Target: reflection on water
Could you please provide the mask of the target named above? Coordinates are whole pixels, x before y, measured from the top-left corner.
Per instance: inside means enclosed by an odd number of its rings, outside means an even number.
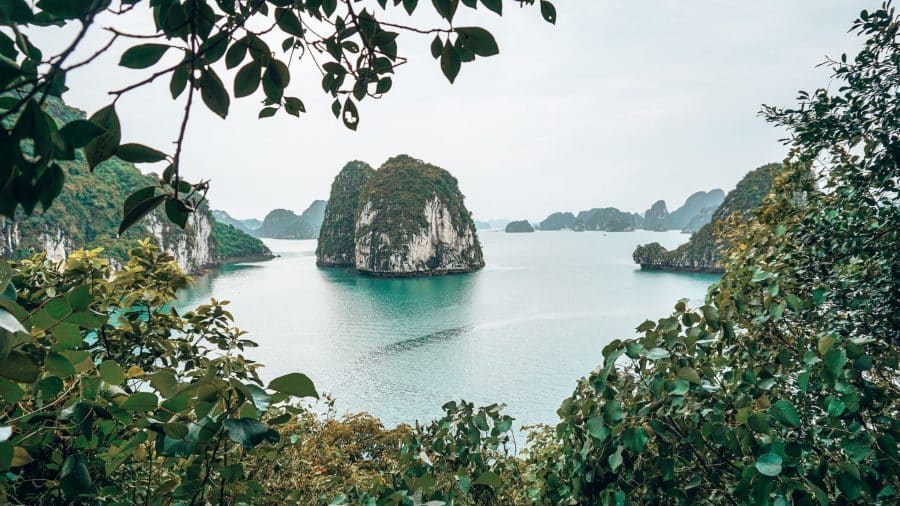
[[[213,297],[231,301],[230,309],[240,326],[261,346],[248,352],[251,358],[265,364],[264,378],[299,370],[309,375],[320,390],[335,394],[338,410],[366,410],[392,423],[429,419],[439,415],[441,405],[448,400],[462,397],[479,403],[506,402],[509,413],[522,423],[553,422],[559,402],[571,392],[576,380],[600,363],[602,347],[613,339],[633,336],[635,326],[646,319],[666,316],[678,299],[686,297],[698,305],[715,276],[677,273],[641,272],[630,260],[635,245],[655,241],[672,248],[688,238],[684,234],[642,232],[613,234],[571,233],[502,234],[481,233],[488,267],[478,273],[428,278],[371,278],[346,269],[318,269],[314,263],[315,241],[265,241],[280,257],[264,263],[228,266],[200,279],[180,297],[180,307],[193,307]]]

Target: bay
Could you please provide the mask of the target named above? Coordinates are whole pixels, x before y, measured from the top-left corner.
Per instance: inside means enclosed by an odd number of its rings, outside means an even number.
[[[179,296],[179,308],[186,310],[214,298],[228,301],[237,325],[261,345],[245,355],[266,365],[260,374],[267,379],[290,372],[303,372],[313,379],[319,391],[333,395],[337,413],[365,411],[381,418],[388,426],[439,418],[443,402],[462,398],[483,405],[501,401],[517,424],[554,423],[560,402],[571,393],[577,380],[602,362],[601,349],[613,339],[634,337],[634,328],[645,320],[667,316],[678,299],[686,298],[698,306],[716,275],[641,271],[630,256],[636,245],[655,241],[671,249],[689,238],[680,232],[578,233],[564,231],[521,234],[481,231],[480,236],[488,266],[476,273],[438,277],[393,279],[366,277],[344,269],[322,269],[315,267],[315,241],[264,240],[279,257],[268,262],[230,265],[198,278],[195,284]]]

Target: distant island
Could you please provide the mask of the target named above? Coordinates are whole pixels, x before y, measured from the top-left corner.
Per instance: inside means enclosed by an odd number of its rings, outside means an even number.
[[[262,221],[255,219],[240,220],[232,217],[224,210],[213,210],[213,216],[218,222],[230,225],[250,235],[260,238],[291,239],[317,239],[320,231],[327,202],[323,200],[315,200],[299,215],[288,209],[275,209],[269,212]]]
[[[718,273],[725,269],[720,253],[720,230],[727,220],[736,216],[740,218],[749,211],[761,205],[764,198],[771,190],[774,172],[781,164],[768,164],[749,172],[723,200],[720,206],[709,214],[711,220],[700,227],[688,242],[671,251],[656,242],[640,246],[633,252],[633,259],[642,269],[702,272]],[[697,198],[693,204],[698,211],[695,217],[708,212],[709,207],[703,199]],[[693,222],[696,226],[695,218],[689,218],[685,225]],[[677,220],[686,220],[685,216],[678,216]]]
[[[657,201],[642,214],[622,211],[614,207],[595,208],[577,213],[562,211],[552,213],[539,223],[537,229],[541,231],[556,231],[561,230],[586,231],[628,232],[640,229],[654,231],[680,230],[686,233],[695,232],[712,219],[712,212],[723,202],[724,192],[717,188],[708,192],[700,191],[691,195],[682,206],[669,214],[664,200]]]
[[[393,277],[425,276],[476,271],[484,266],[483,255],[474,224],[454,177],[445,170],[406,155],[399,155],[388,160],[376,172],[362,162],[349,162],[336,177],[325,213],[317,254],[317,264],[324,267],[351,266],[359,272],[375,276]],[[352,243],[350,232],[351,222],[353,226]]]
[[[527,220],[511,221],[505,228],[505,233],[531,233],[535,231],[532,225]]]

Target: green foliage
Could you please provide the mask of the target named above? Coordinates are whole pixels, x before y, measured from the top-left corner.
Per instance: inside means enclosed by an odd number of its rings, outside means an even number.
[[[212,233],[218,245],[218,255],[224,262],[230,259],[265,258],[271,258],[273,255],[271,251],[262,241],[243,232],[230,225],[224,224],[214,220]]]
[[[0,370],[0,470],[0,500],[26,504],[77,503],[253,503],[265,492],[241,461],[270,452],[281,439],[276,426],[303,411],[289,403],[291,397],[318,397],[309,379],[297,374],[274,379],[266,390],[256,373],[258,365],[242,356],[245,349],[256,345],[232,324],[232,316],[218,300],[182,315],[169,307],[177,290],[189,282],[176,263],[148,241],[141,241],[122,269],[114,271],[100,250],[74,252],[61,271],[42,254],[16,263],[10,280],[15,296],[0,300],[0,360],[7,362]]]
[[[124,231],[164,203],[168,219],[184,228],[188,214],[200,208],[209,183],[187,184],[180,176],[181,154],[192,107],[201,102],[219,117],[226,118],[233,98],[256,96],[261,99],[260,119],[283,111],[296,117],[307,109],[300,98],[287,94],[292,75],[288,64],[294,57],[309,58],[321,73],[321,88],[333,99],[332,110],[348,129],[357,130],[360,120],[357,104],[367,97],[379,98],[390,90],[395,67],[407,61],[397,53],[400,33],[436,33],[431,43],[444,75],[453,83],[465,63],[500,52],[494,36],[481,27],[458,27],[453,24],[460,0],[435,0],[430,4],[447,26],[428,29],[401,25],[387,11],[392,9],[411,16],[420,6],[418,0],[371,0],[365,3],[333,0],[238,0],[156,0],[152,1],[130,0],[114,8],[110,0],[67,1],[45,0],[30,4],[22,0],[8,0],[0,9],[0,136],[0,216],[15,217],[18,209],[30,216],[40,202],[45,211],[59,195],[66,177],[59,163],[73,160],[82,153],[92,171],[114,156],[137,163],[169,162],[153,193],[144,193],[124,210],[119,230]],[[120,55],[119,66],[146,72],[132,84],[109,92],[116,98],[85,121],[58,126],[45,110],[48,98],[61,96],[66,89],[67,72],[88,64],[114,46],[108,43],[84,61],[74,62],[72,57],[91,30],[97,30],[97,17],[102,17],[116,38],[136,43]],[[173,100],[186,94],[183,120],[172,155],[135,143],[122,144],[123,129],[114,107],[117,101],[131,91],[166,77]],[[34,26],[79,25],[72,42],[58,54],[45,56],[27,35]],[[137,35],[116,28],[117,15],[140,12],[152,18],[154,33]],[[556,10],[549,0],[539,1],[541,15],[547,22],[556,23]],[[283,36],[279,53],[270,48],[262,36],[271,32]],[[483,6],[501,15],[503,0],[482,0]],[[238,68],[232,86],[220,77],[226,70]],[[462,0],[463,8],[477,9],[477,0]],[[522,6],[536,4],[535,0],[509,0]],[[383,13],[392,23],[381,23]]]
[[[376,172],[367,163],[360,161],[351,161],[344,166],[333,182],[317,244],[317,264],[321,266],[350,266],[354,265],[355,231],[356,215],[358,211],[360,196],[363,187]]]

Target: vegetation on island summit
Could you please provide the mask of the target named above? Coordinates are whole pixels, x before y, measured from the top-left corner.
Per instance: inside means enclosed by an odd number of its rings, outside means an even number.
[[[182,314],[170,306],[176,291],[190,282],[171,257],[149,241],[137,241],[121,268],[114,268],[101,250],[73,252],[61,266],[42,254],[0,265],[0,502],[18,504],[361,504],[365,505],[516,504],[745,504],[760,505],[897,504],[900,499],[900,375],[900,289],[900,208],[897,176],[900,163],[900,18],[889,1],[874,11],[863,11],[851,27],[864,41],[858,55],[827,61],[833,75],[828,89],[800,93],[794,108],[764,107],[763,117],[787,131],[790,151],[759,206],[721,232],[724,273],[698,308],[678,300],[672,313],[637,325],[638,337],[611,341],[603,350],[599,366],[579,381],[571,396],[561,401],[556,426],[529,428],[529,444],[518,455],[512,443],[513,420],[496,404],[480,407],[459,400],[446,403],[443,418],[427,424],[389,429],[365,414],[341,419],[315,415],[301,402],[320,397],[310,378],[296,372],[263,382],[243,351],[254,345],[234,324],[225,302],[215,301]],[[0,157],[0,176],[14,180],[17,206],[51,205],[61,182],[49,160],[66,152],[59,135],[40,109],[43,90],[53,90],[66,58],[52,59],[51,81],[31,87],[14,135],[16,157]],[[190,53],[215,46],[204,0],[153,2],[160,26],[191,41]],[[38,2],[47,15],[35,18],[27,2],[14,0],[0,3],[0,22],[9,25],[89,16],[110,2]],[[222,23],[235,23],[271,4],[281,30],[303,33],[296,15],[333,14],[338,1],[245,2]],[[26,51],[32,66],[1,61],[0,85],[44,59],[20,31],[15,43],[0,44],[0,53]],[[189,60],[203,66],[199,79],[205,101],[221,111],[223,102],[208,64],[219,51]],[[435,48],[449,76],[454,78],[468,43]],[[21,156],[19,141],[27,136],[47,159]],[[390,42],[362,29],[362,39],[393,55]],[[434,0],[437,11],[451,21],[458,2]],[[109,128],[86,158],[110,152]],[[92,127],[81,125],[63,136],[71,144]],[[367,20],[346,0],[352,27]],[[50,173],[19,183],[24,170]],[[545,17],[555,19],[555,9],[540,1]],[[142,210],[157,201],[130,201]],[[496,11],[501,1],[480,2]],[[136,211],[126,203],[126,222]],[[8,129],[0,145],[8,151]],[[113,125],[109,111],[101,123]]]
[[[217,239],[219,256],[225,259],[233,260],[262,259],[271,258],[274,256],[270,249],[259,239],[249,235],[231,225],[221,223],[217,221],[213,221],[213,233]]]
[[[365,226],[357,226],[356,235],[361,235],[371,228],[388,235],[390,243],[401,243],[408,239],[409,235],[428,226],[424,212],[428,202],[436,198],[446,207],[453,227],[456,231],[474,230],[475,226],[470,213],[465,207],[457,181],[448,171],[413,158],[407,155],[399,155],[391,158],[382,164],[360,191],[359,202],[361,207],[369,202],[379,212],[372,223]]]

